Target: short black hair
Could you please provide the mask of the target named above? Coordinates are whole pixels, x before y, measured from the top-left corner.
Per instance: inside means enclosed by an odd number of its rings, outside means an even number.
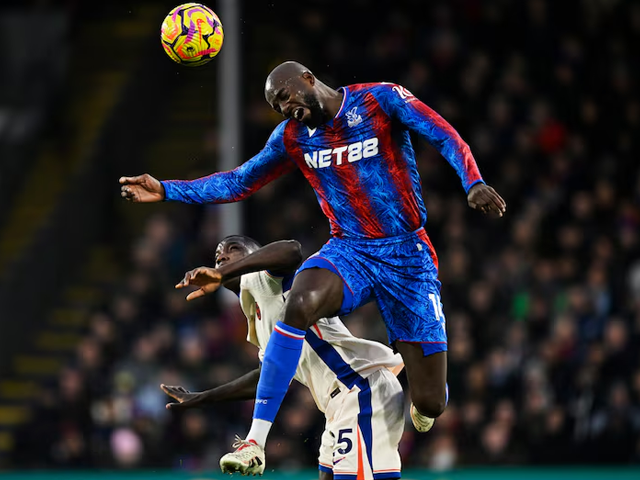
[[[248,249],[250,253],[261,248],[263,246],[254,239],[248,236],[235,234],[236,235],[230,235],[222,239],[219,244],[228,242],[232,240],[239,243],[243,245]]]

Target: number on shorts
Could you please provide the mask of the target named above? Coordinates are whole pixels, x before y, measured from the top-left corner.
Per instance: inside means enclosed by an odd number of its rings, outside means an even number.
[[[440,322],[442,327],[444,331],[446,331],[445,320],[441,302],[439,295],[433,293],[429,293],[429,298],[431,301],[435,312],[436,320]]]
[[[337,444],[344,443],[347,445],[343,448],[338,448],[338,452],[343,455],[348,454],[352,450],[353,444],[350,438],[344,437],[344,434],[352,433],[353,429],[343,429],[339,431],[337,442],[339,443]]]

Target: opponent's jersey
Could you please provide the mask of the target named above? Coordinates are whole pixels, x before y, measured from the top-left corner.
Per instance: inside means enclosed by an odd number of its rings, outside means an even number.
[[[368,238],[391,237],[414,231],[423,226],[426,220],[426,209],[422,198],[421,183],[408,131],[413,131],[423,137],[443,155],[456,170],[466,192],[482,179],[469,147],[446,121],[402,86],[385,83],[372,83],[341,87],[343,101],[340,110],[332,120],[314,129],[294,120],[286,120],[277,127],[260,153],[234,171],[217,173],[194,181],[164,181],[166,199],[194,203],[221,203],[241,200],[277,177],[299,167],[315,191],[320,207],[330,221],[332,235],[337,237]]]
[[[338,317],[321,319],[307,332],[298,367],[294,378],[309,388],[318,408],[324,412],[333,392],[338,388],[351,388],[354,376],[366,377],[379,369],[387,368],[397,373],[402,367],[402,359],[389,348],[377,342],[357,338],[352,335]],[[277,323],[282,317],[285,300],[292,281],[292,277],[275,277],[264,271],[242,275],[241,279],[240,304],[248,322],[247,341],[259,347],[259,356],[261,361],[270,336]]]

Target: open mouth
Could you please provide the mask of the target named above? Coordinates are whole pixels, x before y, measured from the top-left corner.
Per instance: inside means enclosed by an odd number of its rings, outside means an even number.
[[[302,121],[302,120],[304,116],[304,108],[302,107],[297,107],[293,112],[293,118],[298,121]]]

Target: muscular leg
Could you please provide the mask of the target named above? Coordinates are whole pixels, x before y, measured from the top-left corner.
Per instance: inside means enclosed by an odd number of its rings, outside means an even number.
[[[424,357],[421,345],[396,341],[396,348],[403,358],[405,364],[411,397],[412,401],[417,409],[422,415],[432,418],[436,418],[442,414],[446,405],[446,379],[447,373],[446,352],[438,352]]]
[[[295,278],[285,306],[284,323],[301,330],[306,330],[321,318],[333,316],[339,311],[343,300],[343,291],[344,285],[340,277],[327,269],[313,268],[300,272]]]
[[[269,431],[296,371],[302,350],[306,330],[322,317],[334,315],[339,311],[343,296],[343,283],[340,277],[326,269],[312,268],[301,272],[295,279],[285,305],[284,320],[277,323],[266,347],[259,381],[257,387],[252,426],[247,438],[264,447]]]

